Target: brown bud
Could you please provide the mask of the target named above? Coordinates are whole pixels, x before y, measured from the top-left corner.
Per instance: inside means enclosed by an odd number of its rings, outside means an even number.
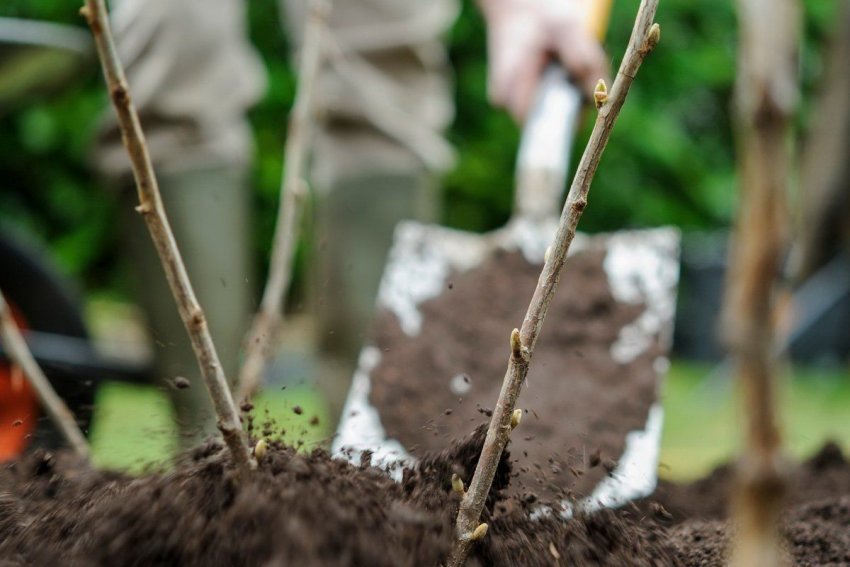
[[[606,83],[603,79],[599,79],[595,88],[593,96],[596,108],[599,109],[607,102],[608,98],[608,92]]]
[[[476,541],[482,539],[487,534],[488,528],[488,524],[482,523],[476,527],[471,536],[471,541]]]
[[[646,49],[651,50],[657,45],[660,40],[660,25],[657,23],[653,23],[648,32],[646,38],[645,43]]]
[[[464,484],[461,478],[457,474],[453,474],[451,481],[452,485],[452,489],[457,493],[461,495],[465,494],[465,489]]]
[[[519,330],[515,328],[511,333],[510,339],[511,349],[512,354],[514,358],[518,359],[522,357],[522,346],[521,341],[520,334]]]
[[[520,409],[515,409],[511,415],[511,421],[510,423],[512,431],[514,429],[521,423],[523,411]]]
[[[254,454],[255,458],[259,461],[263,460],[267,453],[268,449],[268,445],[265,439],[260,439],[256,444],[254,448]]]

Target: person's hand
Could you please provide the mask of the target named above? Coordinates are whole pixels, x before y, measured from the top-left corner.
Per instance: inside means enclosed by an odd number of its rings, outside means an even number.
[[[480,0],[488,30],[488,92],[491,103],[507,108],[517,121],[522,121],[527,114],[543,69],[549,60],[559,61],[565,68],[570,78],[588,94],[592,93],[597,80],[607,76],[608,66],[604,51],[587,27],[585,20],[591,5],[598,0]]]

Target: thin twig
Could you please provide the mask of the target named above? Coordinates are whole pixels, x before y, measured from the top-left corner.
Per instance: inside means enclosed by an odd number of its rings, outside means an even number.
[[[262,383],[262,376],[270,356],[272,346],[283,321],[283,300],[291,282],[293,259],[306,189],[304,177],[312,134],[312,118],[317,78],[323,59],[325,32],[329,6],[324,0],[311,0],[308,7],[307,20],[303,39],[297,91],[289,123],[284,155],[284,174],[281,184],[279,209],[273,243],[268,277],[259,309],[246,336],[244,358],[239,375],[237,400],[251,398]]]
[[[88,461],[90,454],[89,446],[72,413],[65,403],[57,394],[35,359],[32,354],[15,322],[10,309],[1,291],[0,293],[0,335],[3,343],[6,347],[6,351],[12,362],[21,368],[35,391],[42,405],[68,443],[77,454]]]
[[[519,392],[527,374],[536,342],[559,279],[580,218],[585,207],[591,183],[617,117],[636,74],[645,57],[651,52],[660,39],[660,27],[653,21],[659,0],[642,0],[628,46],[613,86],[609,94],[601,81],[595,97],[598,109],[596,122],[572,183],[560,220],[558,229],[520,330],[514,330],[510,336],[511,353],[500,395],[490,422],[482,452],[468,491],[462,499],[457,519],[455,543],[448,562],[448,567],[459,567],[463,565],[473,542],[486,531],[479,520],[500,458],[511,432],[511,420]]]
[[[738,0],[740,34],[737,94],[739,120],[739,173],[741,197],[724,308],[725,335],[737,362],[746,413],[745,451],[739,463],[735,511],[738,529],[730,565],[753,567],[777,566],[784,563],[780,548],[779,518],[785,487],[785,470],[783,466],[776,408],[774,338],[772,316],[777,280],[786,243],[787,209],[785,202],[790,165],[789,127],[798,96],[796,65],[799,8],[795,0]]]
[[[132,166],[140,203],[136,209],[144,218],[164,268],[167,279],[199,364],[201,372],[218,418],[218,427],[230,451],[238,472],[242,476],[257,465],[251,456],[235,405],[209,330],[204,313],[197,300],[166,215],[142,129],[113,40],[104,0],[86,0],[81,12],[86,19],[93,35],[112,103],[116,111],[123,138]]]

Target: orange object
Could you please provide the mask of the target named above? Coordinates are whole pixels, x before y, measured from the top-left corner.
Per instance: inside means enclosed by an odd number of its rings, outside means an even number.
[[[0,462],[10,460],[19,456],[24,452],[30,437],[36,427],[39,414],[39,406],[37,397],[33,389],[23,375],[22,370],[10,362],[0,363]],[[16,321],[21,329],[27,328],[23,318],[12,306],[11,310]]]

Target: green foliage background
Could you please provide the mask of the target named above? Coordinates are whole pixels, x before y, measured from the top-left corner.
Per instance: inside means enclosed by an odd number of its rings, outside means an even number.
[[[657,18],[662,27],[662,43],[642,69],[603,160],[581,228],[588,231],[671,224],[688,229],[709,229],[729,225],[734,205],[733,137],[729,103],[734,81],[735,20],[732,0],[662,0]],[[93,129],[106,102],[98,70],[93,61],[60,89],[33,97],[0,114],[0,222],[16,226],[48,244],[63,268],[93,290],[123,293],[115,223],[115,204],[87,168],[87,152]],[[484,25],[471,0],[464,0],[462,13],[447,39],[455,69],[457,117],[449,135],[459,151],[458,165],[444,177],[444,222],[451,226],[480,231],[500,226],[510,213],[513,165],[518,135],[517,127],[505,113],[491,109],[486,100]],[[258,150],[254,178],[257,219],[255,239],[258,262],[263,261],[273,226],[279,181],[286,119],[296,86],[275,0],[252,0],[249,5],[251,33],[269,71],[269,89],[263,102],[251,112]],[[837,3],[824,0],[805,1],[804,49],[802,55],[804,101],[808,100],[821,70],[821,55]],[[63,0],[7,0],[0,8],[0,16],[32,17],[80,25],[76,3]],[[606,44],[615,69],[629,33],[638,0],[616,0]],[[805,101],[799,127],[803,132],[809,110]],[[586,138],[589,122],[579,140]]]

